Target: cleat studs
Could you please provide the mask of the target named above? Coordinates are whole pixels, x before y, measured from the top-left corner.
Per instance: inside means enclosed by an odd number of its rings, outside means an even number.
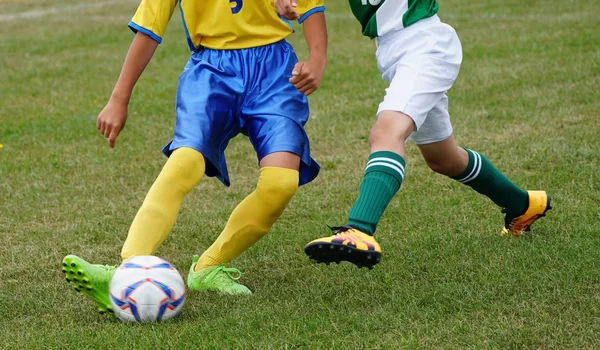
[[[77,273],[80,277],[82,275],[82,271],[77,271]]]
[[[78,282],[80,281],[76,278],[74,278],[71,280]]]
[[[70,274],[74,274],[74,271],[70,270],[69,272]]]
[[[86,284],[89,282],[87,279],[83,279],[82,282]]]
[[[67,267],[67,266],[66,262],[63,262],[62,265],[63,267]]]
[[[87,287],[86,289],[87,291],[91,291],[93,289],[91,287]]]
[[[71,264],[71,267],[76,267],[76,266],[75,262],[71,262],[70,266]]]
[[[75,288],[73,289],[77,292],[79,292],[81,291],[77,288]]]
[[[70,283],[70,279],[68,278],[66,278],[66,281]]]
[[[322,243],[321,245],[320,243],[317,247],[318,249],[322,249],[323,247]]]
[[[62,273],[65,274],[68,272],[64,269],[62,269]]]
[[[367,257],[367,260],[371,260],[372,258],[371,254],[370,256],[369,254]]]
[[[329,247],[332,251],[335,247],[333,245],[330,245]]]
[[[340,247],[340,251],[344,251],[344,247],[342,247],[344,246]]]
[[[101,313],[101,315],[105,313],[105,312],[106,311],[102,310],[99,309],[98,311],[100,315]]]
[[[78,289],[83,289],[85,288],[81,285],[77,286],[80,288]]]

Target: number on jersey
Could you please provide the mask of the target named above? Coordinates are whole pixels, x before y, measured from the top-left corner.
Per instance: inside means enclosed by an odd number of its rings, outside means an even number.
[[[235,14],[239,13],[243,5],[243,0],[229,0],[230,4],[232,5],[231,9],[232,14]],[[234,7],[233,5],[234,3],[235,5]]]

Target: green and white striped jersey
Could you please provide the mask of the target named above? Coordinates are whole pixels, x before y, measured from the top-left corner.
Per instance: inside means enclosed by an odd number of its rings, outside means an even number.
[[[437,0],[349,0],[350,7],[354,15],[362,25],[362,29],[363,35],[373,38],[380,36],[391,31],[399,30],[408,26],[424,18],[431,17],[437,13],[439,6]]]

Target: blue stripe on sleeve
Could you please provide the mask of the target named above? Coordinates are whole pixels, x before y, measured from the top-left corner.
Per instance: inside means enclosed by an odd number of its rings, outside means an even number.
[[[298,21],[301,24],[307,18],[311,15],[318,12],[323,12],[325,11],[325,7],[324,6],[321,6],[313,8],[312,9],[308,11],[299,18]]]
[[[288,25],[292,31],[292,33],[295,33],[295,30],[292,25],[290,21],[283,17],[279,14],[278,13],[278,17]]]
[[[162,38],[151,31],[147,29],[142,27],[135,23],[131,21],[130,21],[128,25],[128,26],[134,33],[141,32],[147,35],[157,42],[160,43],[162,42]]]

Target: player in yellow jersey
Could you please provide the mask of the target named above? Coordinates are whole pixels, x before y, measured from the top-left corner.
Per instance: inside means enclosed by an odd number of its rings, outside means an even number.
[[[309,141],[303,127],[309,116],[307,96],[317,89],[325,68],[327,41],[323,0],[310,0],[300,7],[298,20],[303,26],[309,53],[307,61],[299,62],[293,49],[284,39],[294,32],[290,23],[278,16],[271,0],[196,1],[192,0],[143,0],[128,27],[136,33],[109,101],[97,118],[97,127],[112,148],[125,123],[132,90],[162,39],[167,25],[178,3],[191,56],[180,77],[176,99],[176,121],[173,139],[162,150],[169,158],[148,193],[131,226],[121,253],[122,260],[138,255],[152,255],[170,232],[183,199],[198,183],[204,174],[216,177],[229,187],[229,180],[224,152],[230,139],[240,133],[247,135],[257,154],[260,173],[256,189],[236,207],[219,237],[200,257],[195,256],[189,271],[187,282],[189,289],[200,291],[208,290],[229,294],[251,294],[250,289],[236,282],[240,271],[225,266],[265,235],[284,210],[299,186],[312,181],[318,174],[319,166],[310,156]],[[110,311],[107,287],[115,267],[91,264],[76,256],[70,255],[63,259],[63,271],[73,287],[95,301],[100,311]]]
[[[425,161],[432,170],[469,186],[492,200],[505,214],[502,235],[520,235],[551,208],[550,198],[545,191],[525,191],[514,184],[485,157],[478,152],[458,146],[454,138],[448,110],[448,98],[446,94],[457,78],[462,59],[462,50],[459,38],[452,27],[442,22],[437,15],[439,0],[348,0],[352,12],[360,23],[363,34],[377,41],[377,63],[384,79],[390,83],[377,112],[377,119],[369,135],[370,152],[358,198],[351,209],[345,225],[335,229],[334,235],[316,239],[306,245],[305,253],[318,262],[332,262],[349,261],[360,267],[372,267],[381,260],[381,247],[373,237],[378,223],[387,206],[402,184],[405,172],[405,141],[411,139],[416,143]],[[286,18],[298,18],[301,14],[296,11],[306,4],[306,0],[274,0],[279,13]]]

